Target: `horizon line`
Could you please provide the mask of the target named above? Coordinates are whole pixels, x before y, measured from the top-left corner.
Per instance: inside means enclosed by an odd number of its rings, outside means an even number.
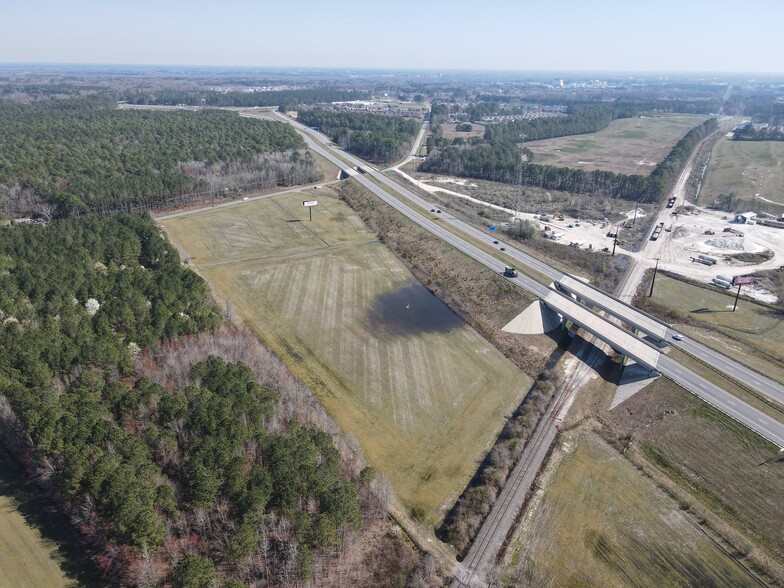
[[[10,62],[0,62],[0,67],[28,67],[32,66],[91,67],[110,68],[114,67],[137,68],[190,68],[222,70],[232,69],[237,70],[257,69],[262,70],[293,70],[359,72],[418,72],[437,73],[441,72],[458,73],[537,74],[597,74],[628,75],[633,74],[679,76],[687,75],[718,76],[742,75],[747,76],[784,76],[784,71],[734,71],[643,69],[639,70],[623,69],[489,69],[448,67],[360,66],[268,65],[235,65],[225,64],[221,65],[158,63],[113,63],[91,62],[72,62],[12,61]]]

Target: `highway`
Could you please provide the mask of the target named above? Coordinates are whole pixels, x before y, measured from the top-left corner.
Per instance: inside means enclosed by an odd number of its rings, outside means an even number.
[[[684,339],[680,341],[672,340],[672,336],[678,333],[675,329],[669,329],[670,343],[722,373],[737,381],[746,387],[758,392],[779,403],[784,407],[784,386],[777,382],[715,350],[684,335]]]
[[[446,223],[472,237],[493,245],[493,237],[449,214],[434,214],[426,216],[395,197],[368,178],[371,177],[412,203],[426,210],[437,207],[379,172],[362,160],[343,151],[328,148],[329,139],[286,117],[278,116],[299,130],[310,148],[341,168],[361,166],[368,173],[355,175],[354,179],[388,204],[427,230],[445,241],[460,251],[491,269],[500,273],[504,266],[495,257],[467,241],[443,226]],[[743,424],[780,448],[784,448],[784,425],[745,403],[736,397],[660,353],[656,369],[689,391]],[[528,267],[556,281],[565,275],[535,258],[499,240],[498,248],[504,247],[506,255],[516,260],[520,265]],[[543,300],[554,291],[523,274],[509,280]],[[596,314],[606,331],[599,336],[607,341],[607,332],[620,328]]]
[[[747,426],[779,447],[784,449],[784,424],[753,407],[689,370],[674,360],[662,354],[659,359],[657,369],[664,375],[701,398],[714,407],[741,423]]]

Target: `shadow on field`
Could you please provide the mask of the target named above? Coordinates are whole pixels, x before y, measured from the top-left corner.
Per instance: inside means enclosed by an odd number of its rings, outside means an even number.
[[[10,497],[27,524],[38,531],[47,542],[53,542],[56,546],[59,557],[58,564],[72,584],[89,587],[104,585],[77,532],[73,529],[64,515],[57,511],[53,505],[33,483],[27,480],[20,466],[7,451],[0,449],[0,495]]]
[[[447,333],[454,329],[463,327],[465,322],[440,299],[419,282],[415,281],[401,286],[392,291],[380,294],[376,299],[367,316],[368,325],[372,333],[389,336],[399,336],[416,335],[427,332]]]

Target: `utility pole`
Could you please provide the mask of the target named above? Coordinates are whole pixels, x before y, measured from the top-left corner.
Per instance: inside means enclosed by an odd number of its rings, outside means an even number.
[[[522,227],[521,211],[524,194],[523,183],[524,143],[526,136],[525,134],[520,134],[520,149],[517,173],[517,181],[518,193],[516,196],[514,204],[516,219],[518,222],[518,227]]]
[[[654,273],[652,279],[649,295],[649,297],[652,297],[654,289],[654,285],[657,273],[658,267],[658,263],[660,259],[661,258],[655,258],[656,260],[656,264],[654,269]]]
[[[616,225],[616,228],[615,235],[613,243],[612,256],[616,255],[615,254],[616,247],[619,230],[620,225]]]

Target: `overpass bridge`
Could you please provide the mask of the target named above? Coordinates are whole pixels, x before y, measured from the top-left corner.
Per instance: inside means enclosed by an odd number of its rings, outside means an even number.
[[[668,325],[646,313],[626,303],[571,276],[566,275],[555,282],[556,289],[571,295],[591,306],[596,307],[646,335],[656,343],[661,344],[666,340]]]
[[[650,370],[656,370],[661,352],[629,331],[607,320],[589,308],[555,291],[551,291],[543,300],[544,304],[567,319],[571,321],[609,345],[617,351],[633,359]]]

